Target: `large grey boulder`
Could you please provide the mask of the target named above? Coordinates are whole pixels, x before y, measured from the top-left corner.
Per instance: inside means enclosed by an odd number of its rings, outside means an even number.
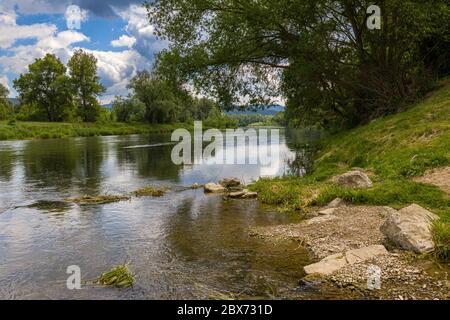
[[[428,253],[434,251],[435,247],[431,230],[432,221],[439,219],[439,217],[416,204],[414,204],[398,211],[394,210],[390,210],[387,215],[387,219],[380,229],[387,239],[404,249],[418,253]]]
[[[339,185],[350,188],[368,188],[372,187],[372,182],[368,176],[363,172],[362,171],[354,170],[341,175],[336,178],[336,181]]]

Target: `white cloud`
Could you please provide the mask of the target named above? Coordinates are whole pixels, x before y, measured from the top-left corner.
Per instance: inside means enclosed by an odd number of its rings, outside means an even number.
[[[117,95],[127,95],[128,91],[126,87],[129,81],[139,70],[148,69],[150,65],[149,61],[144,57],[134,50],[127,50],[119,52],[91,50],[85,50],[94,54],[97,59],[98,73],[104,84],[107,88],[107,91],[101,99],[103,103],[108,103]]]
[[[8,78],[5,76],[0,76],[0,84],[1,84],[8,89],[8,90],[11,94],[11,89],[8,82]]]
[[[82,48],[82,42],[91,41],[88,37],[82,33],[74,30],[58,31],[56,25],[48,23],[42,24],[18,25],[16,21],[16,16],[14,9],[18,12],[26,14],[32,12],[32,5],[43,6],[36,9],[40,12],[54,12],[64,13],[65,7],[60,7],[52,9],[44,6],[45,1],[33,0],[21,2],[18,8],[11,6],[16,1],[0,0],[0,49],[5,50],[6,54],[0,55],[0,82],[8,84],[7,73],[18,75],[27,71],[28,65],[38,58],[42,58],[47,53],[55,54],[63,63],[67,63],[75,49],[81,48],[94,54],[98,61],[98,72],[102,82],[108,90],[101,98],[102,103],[108,103],[117,95],[127,95],[128,91],[126,87],[130,79],[135,75],[138,70],[149,69],[152,63],[154,53],[165,47],[165,43],[156,39],[153,26],[149,24],[145,10],[142,6],[131,5],[125,10],[115,11],[119,16],[127,22],[125,29],[126,33],[110,43],[114,47],[124,47],[123,52],[95,50]],[[35,40],[35,44],[15,44],[19,39],[30,39]]]
[[[17,40],[26,39],[42,39],[46,37],[50,36],[55,33],[57,29],[55,25],[49,24],[18,25],[16,23],[16,16],[14,12],[0,12],[0,49],[7,49],[11,47]]]
[[[114,47],[126,47],[131,48],[136,42],[136,38],[125,35],[123,35],[119,37],[119,39],[111,41],[111,45]]]
[[[129,36],[134,38],[135,42],[132,47],[142,55],[149,59],[153,59],[154,53],[159,51],[167,47],[167,42],[156,38],[154,26],[150,25],[145,7],[131,4],[127,10],[116,10],[116,14],[120,16],[123,20],[127,21],[127,25],[125,29]]]
[[[57,56],[65,63],[69,60],[73,50],[70,45],[84,41],[89,41],[89,38],[79,32],[71,31],[64,31],[48,36],[39,40],[35,45],[27,45],[17,46],[8,50],[13,53],[12,55],[0,56],[0,63],[3,67],[3,71],[19,74],[25,72],[29,64],[31,64],[35,59],[43,57],[47,53],[55,54]]]

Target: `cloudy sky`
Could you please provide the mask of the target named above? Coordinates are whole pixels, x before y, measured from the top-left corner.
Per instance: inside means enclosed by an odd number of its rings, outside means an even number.
[[[12,97],[17,96],[12,87],[12,81],[20,74],[27,71],[27,66],[37,58],[43,57],[47,53],[54,53],[66,64],[75,49],[82,48],[94,54],[98,60],[98,70],[102,82],[107,88],[107,93],[101,99],[103,103],[108,103],[117,95],[126,95],[126,83],[137,71],[151,67],[154,59],[154,54],[166,46],[164,42],[155,38],[153,28],[147,21],[145,9],[141,6],[142,0],[0,0],[0,83],[5,84],[10,91]],[[79,29],[68,26],[76,11],[66,10],[71,5],[77,5],[81,10],[79,15],[82,21]]]

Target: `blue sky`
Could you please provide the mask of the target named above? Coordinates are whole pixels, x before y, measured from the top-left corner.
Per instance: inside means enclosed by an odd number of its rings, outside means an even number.
[[[10,91],[12,97],[17,96],[11,83],[20,74],[27,71],[28,64],[48,53],[56,54],[65,64],[76,48],[83,48],[95,55],[98,60],[98,71],[102,82],[107,88],[107,92],[101,98],[102,103],[108,103],[117,95],[127,95],[126,85],[129,79],[139,70],[151,68],[155,54],[168,45],[155,37],[153,28],[148,22],[145,9],[141,6],[142,0],[108,0],[104,1],[84,0],[0,0],[0,83],[5,84]],[[67,8],[71,5],[76,5],[80,8],[81,20],[80,28],[69,28],[67,22]]]

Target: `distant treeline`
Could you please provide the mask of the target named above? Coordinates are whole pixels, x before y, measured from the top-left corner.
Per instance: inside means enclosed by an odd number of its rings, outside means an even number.
[[[260,115],[228,115],[222,112],[218,105],[212,100],[205,98],[197,98],[188,90],[162,78],[148,71],[140,71],[129,81],[128,88],[130,93],[127,97],[118,96],[112,103],[112,109],[109,110],[99,105],[98,98],[105,90],[99,80],[97,73],[97,60],[93,55],[82,50],[77,50],[68,63],[67,67],[54,55],[49,54],[29,65],[27,73],[20,75],[18,79],[14,81],[14,87],[19,94],[19,104],[14,105],[7,99],[8,91],[4,86],[0,85],[0,120],[5,120],[61,122],[113,122],[164,124],[175,123],[190,123],[195,120],[204,120],[207,125],[216,127],[239,126],[245,126],[255,123],[262,123],[271,124],[273,120],[281,120],[280,116],[276,117]]]

